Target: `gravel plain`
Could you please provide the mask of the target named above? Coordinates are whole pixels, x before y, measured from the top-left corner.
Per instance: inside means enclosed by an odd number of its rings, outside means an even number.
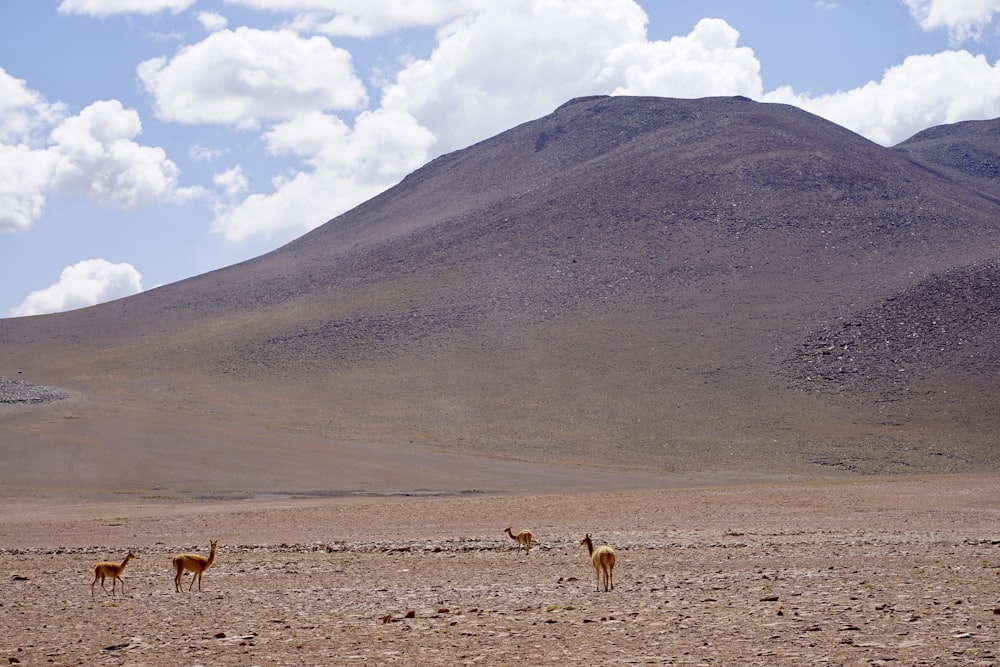
[[[283,500],[176,504],[141,496],[103,505],[7,497],[0,513],[0,661],[24,665],[326,665],[339,664],[470,665],[558,664],[771,665],[996,665],[1000,621],[1000,493],[996,478],[963,476],[537,496],[513,496]],[[219,539],[218,560],[204,575],[202,591],[174,592],[170,556],[180,550],[207,553],[209,539]],[[123,557],[130,547],[139,555],[124,571],[125,594],[91,596],[92,562]],[[580,541],[585,531],[616,548],[615,589],[607,593],[595,591],[595,572]],[[537,543],[526,557],[502,531],[508,525],[533,528]]]

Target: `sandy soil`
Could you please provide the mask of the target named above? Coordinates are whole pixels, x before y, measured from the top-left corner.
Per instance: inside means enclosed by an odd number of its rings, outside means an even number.
[[[23,665],[72,665],[591,664],[1000,665],[1000,487],[995,476],[964,476],[552,495],[353,498],[260,501],[180,502],[131,497],[104,504],[7,497],[0,507],[0,661]],[[219,539],[218,561],[204,574],[203,591],[175,593],[169,556],[182,549],[206,553],[209,539]],[[617,550],[614,592],[595,592],[595,574],[580,540],[587,531]],[[129,547],[139,554],[124,572],[125,595],[90,594],[92,562],[123,557]],[[534,530],[537,542],[530,555],[518,554],[502,531],[507,525]]]

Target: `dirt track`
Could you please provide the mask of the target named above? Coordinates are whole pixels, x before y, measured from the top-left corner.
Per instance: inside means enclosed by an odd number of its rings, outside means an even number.
[[[96,506],[14,502],[1,511],[0,659],[24,665],[520,664],[796,664],[1000,664],[996,651],[1000,628],[1000,489],[994,476],[547,496],[301,501],[167,505],[152,500]],[[207,551],[209,537],[220,539],[217,564],[204,575],[204,592],[174,593],[169,556],[178,549]],[[126,594],[113,599],[100,592],[91,600],[89,567],[95,560],[120,559],[130,546],[140,555],[125,571]],[[618,550],[614,592],[596,593],[594,572],[579,541],[586,530]],[[526,558],[501,531],[507,525],[533,528],[539,543]]]

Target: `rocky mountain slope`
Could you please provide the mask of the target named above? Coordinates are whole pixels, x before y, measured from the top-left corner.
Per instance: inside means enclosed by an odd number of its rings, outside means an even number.
[[[321,449],[334,441],[383,443],[525,461],[656,472],[898,472],[994,469],[1000,370],[997,286],[1000,210],[993,171],[1000,160],[997,120],[931,129],[890,150],[797,108],[733,98],[690,100],[598,97],[572,100],[547,116],[431,162],[395,187],[276,251],[250,261],[101,306],[49,316],[0,321],[0,374],[67,389],[87,405],[86,416],[157,413],[156,435],[134,422],[135,447],[165,448],[163,432],[184,443],[208,421],[215,437],[234,444],[260,429],[309,437]],[[14,432],[27,443],[38,431],[22,409]],[[60,423],[48,435],[69,438],[72,429]]]

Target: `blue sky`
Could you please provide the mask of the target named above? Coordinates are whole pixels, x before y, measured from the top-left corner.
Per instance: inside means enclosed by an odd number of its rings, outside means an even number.
[[[574,96],[597,94],[634,94],[682,97],[742,94],[760,101],[796,104],[888,146],[932,125],[1000,116],[1000,0],[702,0],[698,3],[643,0],[0,0],[0,317],[23,316],[81,307],[128,295],[241,261],[275,248],[385,189],[428,160],[543,115]]]

